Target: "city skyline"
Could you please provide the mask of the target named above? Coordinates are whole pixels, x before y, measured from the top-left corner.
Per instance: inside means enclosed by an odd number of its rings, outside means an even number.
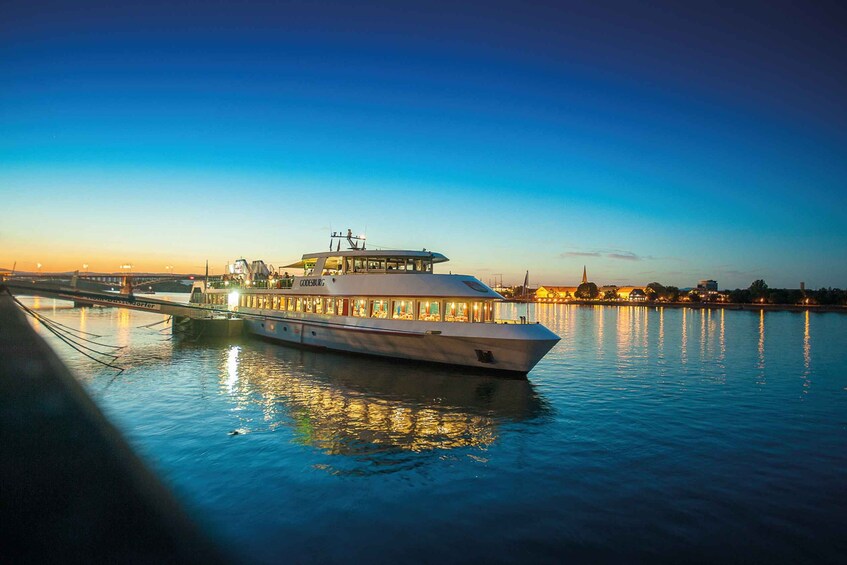
[[[775,287],[847,287],[847,131],[844,8],[836,4],[793,5],[754,3],[687,6],[673,3],[576,5],[489,3],[416,5],[399,3],[242,4],[154,3],[137,6],[91,3],[10,3],[3,6],[0,26],[0,192],[5,206],[0,231],[0,267],[50,271],[117,271],[123,263],[142,271],[200,272],[207,259],[214,272],[241,256],[280,266],[327,247],[330,229],[366,233],[372,246],[433,249],[452,259],[439,270],[473,274],[487,283],[496,273],[519,285],[527,269],[534,284],[577,284],[586,264],[590,279],[607,284],[659,282],[688,288],[702,279],[716,279],[722,288],[745,288],[758,278]]]

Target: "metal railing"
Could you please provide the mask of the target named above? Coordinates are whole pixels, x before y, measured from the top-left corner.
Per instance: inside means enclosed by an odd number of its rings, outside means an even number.
[[[283,278],[262,280],[247,281],[237,280],[215,280],[209,281],[209,288],[214,289],[249,289],[253,288],[258,289],[288,289],[292,288],[294,277]]]

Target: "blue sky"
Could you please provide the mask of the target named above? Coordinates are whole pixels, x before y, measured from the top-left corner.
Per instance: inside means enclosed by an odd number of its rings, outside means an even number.
[[[101,271],[129,262],[144,270],[196,270],[206,258],[215,267],[242,255],[281,264],[327,245],[328,229],[364,231],[374,245],[437,249],[452,258],[446,269],[519,282],[528,268],[535,284],[578,282],[584,263],[596,283],[664,283],[690,287],[702,278],[716,278],[722,287],[745,287],[759,277],[773,286],[847,286],[847,209],[845,9],[836,4],[730,3],[696,6],[683,3],[464,3],[295,3],[267,2],[154,4],[11,2],[0,9],[0,195],[6,205],[0,229],[0,266],[64,270],[87,263]]]

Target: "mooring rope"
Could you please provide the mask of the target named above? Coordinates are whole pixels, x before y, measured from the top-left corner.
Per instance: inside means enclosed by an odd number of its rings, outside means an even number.
[[[61,341],[82,355],[104,366],[115,369],[121,373],[126,369],[113,364],[113,363],[120,355],[97,350],[79,343],[70,337],[68,329],[62,329],[68,327],[38,314],[33,310],[28,307],[15,297],[7,287],[3,286],[2,288],[18,306],[24,312],[40,322],[45,328],[56,336]],[[79,339],[92,343],[99,346],[117,349],[123,349],[124,346],[115,346],[107,344],[103,344],[77,336],[73,336]],[[82,349],[86,349],[104,357],[111,358],[111,363],[97,358]],[[90,335],[96,335],[85,332],[81,332]]]

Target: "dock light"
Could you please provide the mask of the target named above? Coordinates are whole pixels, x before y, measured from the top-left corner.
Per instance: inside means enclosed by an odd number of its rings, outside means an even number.
[[[228,294],[227,301],[228,307],[233,308],[239,306],[239,294],[237,291],[233,291]]]

